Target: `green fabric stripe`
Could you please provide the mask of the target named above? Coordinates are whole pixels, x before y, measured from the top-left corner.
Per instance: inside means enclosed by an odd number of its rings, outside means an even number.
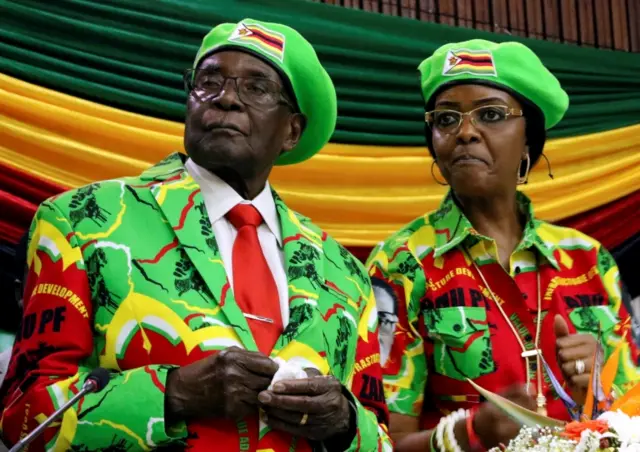
[[[245,17],[284,23],[297,29],[313,43],[336,85],[339,98],[338,126],[332,141],[395,146],[424,144],[423,108],[418,81],[417,64],[445,42],[481,38],[498,41],[517,40],[528,44],[559,78],[571,97],[571,105],[565,120],[548,134],[552,137],[571,136],[608,130],[640,122],[640,54],[591,49],[537,40],[530,40],[382,15],[301,0],[227,0],[221,2],[198,0],[156,0],[152,2],[133,0],[60,0],[53,2],[30,0],[0,0],[3,22],[0,32],[0,72],[66,93],[143,114],[178,121],[183,120],[185,95],[182,89],[181,72],[191,64],[202,38],[212,26],[225,21],[235,22]]]

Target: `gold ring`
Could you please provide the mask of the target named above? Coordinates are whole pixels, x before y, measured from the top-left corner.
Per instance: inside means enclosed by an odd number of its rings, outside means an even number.
[[[308,414],[306,413],[304,413],[300,421],[300,425],[303,426],[307,423],[308,418]]]

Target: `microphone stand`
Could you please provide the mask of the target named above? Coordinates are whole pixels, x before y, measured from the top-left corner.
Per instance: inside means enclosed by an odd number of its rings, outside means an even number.
[[[53,421],[57,419],[66,411],[70,408],[80,399],[89,393],[95,392],[98,388],[98,383],[92,379],[87,379],[83,385],[82,389],[74,396],[51,415],[35,429],[29,434],[13,446],[8,452],[18,452],[24,449],[44,431]]]

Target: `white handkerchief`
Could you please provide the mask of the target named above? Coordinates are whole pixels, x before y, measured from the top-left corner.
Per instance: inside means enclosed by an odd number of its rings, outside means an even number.
[[[281,358],[277,357],[271,359],[280,367],[274,375],[268,389],[272,390],[275,383],[279,381],[291,379],[301,379],[309,377],[302,367],[304,362],[297,361],[288,362]],[[264,413],[262,409],[259,410],[259,431],[261,432],[265,431],[267,425],[264,421]]]
[[[291,379],[300,379],[307,378],[308,376],[305,370],[301,367],[300,363],[288,362],[276,356],[273,360],[279,367],[277,371],[274,375],[272,379],[271,383],[268,389],[272,390],[275,383],[279,381]]]

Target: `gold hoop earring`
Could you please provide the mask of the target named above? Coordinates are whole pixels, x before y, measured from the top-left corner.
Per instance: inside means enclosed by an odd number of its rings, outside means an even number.
[[[521,176],[521,173],[522,163],[525,159],[521,160],[518,170],[517,185],[521,185],[526,184],[528,183],[528,179],[530,168],[530,157],[528,153],[527,152],[526,158],[526,167],[524,176]]]
[[[449,184],[445,182],[444,183],[439,181],[435,175],[434,171],[434,167],[436,163],[436,162],[434,159],[431,166],[431,173],[432,177],[436,183],[442,186],[448,186]]]

